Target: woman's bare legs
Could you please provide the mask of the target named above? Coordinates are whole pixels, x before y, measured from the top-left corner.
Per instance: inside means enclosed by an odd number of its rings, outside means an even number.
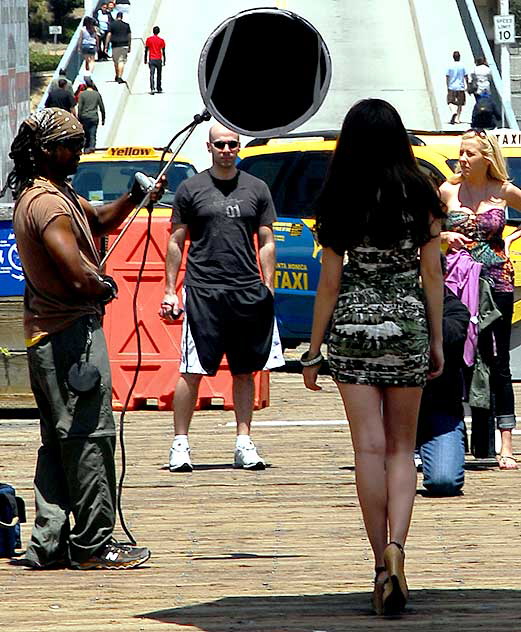
[[[413,460],[413,455],[416,439],[417,422],[422,389],[418,387],[388,387],[383,390],[383,413],[386,441],[386,455],[385,459],[386,467],[387,493],[388,500],[387,507],[390,541],[399,542],[403,547],[409,530],[416,490],[417,475]]]
[[[393,387],[380,388],[372,386],[337,383],[349,421],[355,454],[355,471],[357,490],[366,529],[374,553],[376,566],[383,566],[383,553],[388,541],[395,541],[404,546],[409,529],[416,490],[416,471],[413,460],[416,437],[417,420],[422,390],[416,387],[407,388]]]
[[[384,425],[382,414],[382,389],[372,386],[336,383],[342,397],[350,427],[355,455],[355,475],[358,496],[367,533],[375,558],[375,567],[384,566],[383,553],[388,540],[387,535],[387,512],[388,496],[385,466],[386,444]],[[412,464],[412,453],[410,457]]]
[[[94,62],[95,56],[90,54],[84,54],[85,65],[85,69],[88,73],[92,74],[94,66]]]

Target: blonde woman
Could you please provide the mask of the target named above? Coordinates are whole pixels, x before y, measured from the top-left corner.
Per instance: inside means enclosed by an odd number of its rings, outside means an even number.
[[[514,409],[514,398],[511,380],[509,350],[514,294],[514,269],[509,257],[510,244],[521,235],[521,227],[503,240],[502,235],[505,224],[507,205],[521,211],[521,190],[509,181],[507,169],[496,138],[492,133],[477,129],[466,132],[462,137],[458,172],[440,187],[441,197],[447,208],[446,230],[441,233],[441,239],[448,247],[448,252],[466,249],[476,261],[482,264],[482,274],[491,281],[493,298],[502,315],[489,329],[493,333],[496,353],[494,363],[491,367],[491,390],[494,397],[494,407],[497,426],[501,433],[501,447],[498,459],[500,469],[517,469],[517,463],[512,451],[512,431],[516,424]]]

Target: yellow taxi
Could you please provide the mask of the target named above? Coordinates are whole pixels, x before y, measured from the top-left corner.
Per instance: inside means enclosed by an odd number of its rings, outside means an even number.
[[[116,199],[132,187],[135,173],[139,171],[152,176],[157,176],[160,171],[172,157],[172,153],[167,151],[163,157],[163,149],[145,146],[123,146],[96,149],[94,152],[82,155],[77,171],[72,180],[73,187],[81,196],[94,203],[105,203]],[[196,168],[185,159],[178,156],[170,166],[166,174],[168,183],[166,192],[157,206],[171,207],[176,189],[182,181],[196,173]]]
[[[321,247],[314,238],[314,213],[313,202],[320,190],[332,153],[336,146],[338,131],[321,131],[304,134],[291,134],[285,137],[269,139],[254,139],[241,151],[238,167],[264,180],[270,188],[277,212],[278,220],[274,225],[274,233],[277,246],[277,264],[275,276],[275,298],[277,318],[283,346],[291,349],[310,337],[313,304],[320,271]],[[451,156],[428,146],[422,140],[411,137],[413,151],[421,168],[439,185],[452,173],[455,163]]]
[[[312,317],[312,308],[320,271],[321,248],[313,237],[314,221],[313,201],[320,190],[332,153],[335,149],[338,130],[289,134],[280,138],[252,140],[240,153],[239,167],[264,180],[270,187],[278,215],[274,230],[277,247],[277,266],[275,280],[275,296],[278,321],[284,346],[291,348],[309,339]],[[461,131],[450,132],[410,130],[409,135],[414,154],[421,168],[439,185],[455,171],[458,162]],[[494,130],[506,159],[509,172],[515,184],[521,187],[521,131],[506,129]],[[512,245],[511,256],[516,272],[516,300],[514,322],[521,322],[521,239]],[[508,208],[508,224],[505,229],[505,234],[512,232],[521,220],[521,213]]]

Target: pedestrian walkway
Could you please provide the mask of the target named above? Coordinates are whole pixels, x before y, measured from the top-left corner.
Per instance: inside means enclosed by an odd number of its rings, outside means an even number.
[[[353,0],[349,2],[305,0],[275,0],[271,5],[281,9],[287,9],[309,21],[321,34],[329,49],[333,70],[331,87],[324,103],[316,114],[298,130],[309,131],[339,128],[348,108],[359,99],[373,97],[387,99],[398,109],[406,126],[412,129],[454,129],[448,122],[451,116],[446,103],[446,72],[453,50],[460,49],[465,63],[471,66],[472,56],[462,23],[456,0],[439,0],[435,3],[416,0],[386,0],[384,11],[381,0]],[[257,7],[260,3],[249,0],[224,0],[218,3],[195,0],[186,5],[166,0],[151,0],[146,3],[132,3],[132,52],[126,67],[125,78],[128,83],[124,90],[115,91],[106,70],[95,69],[95,80],[107,80],[110,99],[106,127],[100,130],[99,145],[143,145],[164,146],[172,136],[190,122],[204,107],[198,84],[198,70],[200,54],[210,34],[225,20],[242,11]],[[166,42],[167,63],[163,70],[163,94],[151,96],[149,92],[149,69],[143,62],[143,43],[154,25],[158,25]],[[187,141],[183,153],[200,171],[208,166],[206,143],[209,124],[199,126]],[[241,80],[249,71],[248,61],[251,51],[245,50],[237,63],[237,84],[229,89],[241,99]],[[472,105],[468,99],[469,105],[464,109],[461,129],[469,128]],[[269,86],[263,86],[263,93],[269,90]]]
[[[172,436],[171,414],[150,411],[128,412],[125,431],[128,471],[123,499],[127,520],[139,543],[149,545],[154,554],[146,567],[127,572],[31,571],[12,567],[0,559],[0,621],[9,632],[197,632],[336,632],[376,630],[471,631],[520,630],[521,567],[518,550],[521,511],[520,472],[502,472],[468,458],[464,496],[437,500],[418,495],[405,559],[412,596],[406,617],[386,621],[371,614],[369,607],[372,573],[372,560],[356,497],[352,450],[347,425],[324,425],[325,420],[340,420],[344,414],[334,385],[327,375],[320,379],[325,389],[318,394],[304,390],[295,360],[284,371],[272,375],[271,406],[256,413],[253,438],[271,467],[258,473],[233,469],[234,430],[231,412],[219,410],[197,411],[192,427],[191,443],[195,472],[175,475],[164,469]],[[38,425],[33,418],[20,419],[5,412],[0,420],[0,480],[14,484],[27,503],[30,522],[34,516],[31,484],[38,441]],[[519,436],[515,436],[515,450],[520,453]],[[26,543],[29,527],[23,526],[23,538]],[[304,425],[286,424],[301,421]]]

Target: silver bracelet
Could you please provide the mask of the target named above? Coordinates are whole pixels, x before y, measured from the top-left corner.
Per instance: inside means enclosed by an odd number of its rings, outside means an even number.
[[[307,359],[308,353],[310,352],[306,352],[301,356],[300,360],[300,364],[304,367],[309,367],[314,366],[320,364],[323,360],[324,359],[320,351],[315,357],[311,359]]]

